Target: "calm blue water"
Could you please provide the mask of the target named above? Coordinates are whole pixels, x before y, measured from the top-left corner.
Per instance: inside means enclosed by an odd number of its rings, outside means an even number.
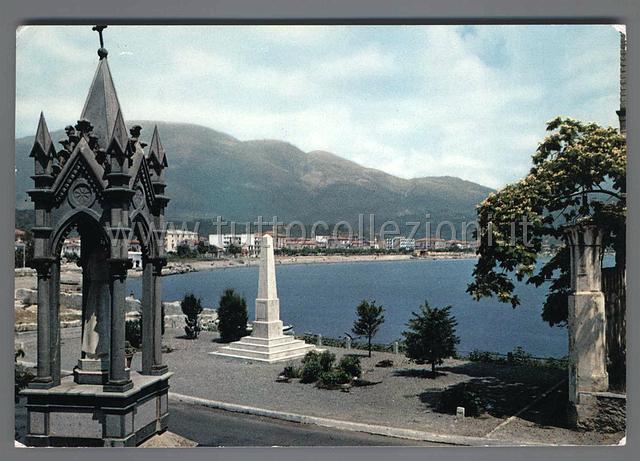
[[[518,346],[535,355],[561,357],[567,354],[567,333],[565,328],[549,327],[541,318],[541,306],[547,290],[523,284],[516,285],[522,304],[516,309],[492,299],[475,302],[465,291],[470,279],[475,260],[409,260],[409,261],[290,265],[277,266],[277,277],[282,319],[285,324],[293,324],[297,334],[307,331],[333,337],[344,336],[344,332],[349,332],[355,318],[355,308],[363,298],[374,299],[386,309],[386,320],[374,341],[387,343],[400,338],[412,311],[427,299],[432,306],[453,305],[452,311],[458,321],[457,332],[461,339],[458,349],[464,353],[476,349],[506,353]],[[202,299],[204,307],[216,307],[223,290],[230,286],[247,298],[250,319],[254,319],[254,300],[257,293],[258,267],[240,267],[176,275],[162,278],[164,301],[180,300],[186,292],[192,292]],[[128,285],[138,298],[141,294],[141,279],[129,279]]]

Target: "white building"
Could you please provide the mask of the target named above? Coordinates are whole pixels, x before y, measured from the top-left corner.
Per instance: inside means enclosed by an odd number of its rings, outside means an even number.
[[[407,238],[403,236],[399,236],[391,238],[387,238],[385,243],[388,250],[395,249],[407,251],[413,251],[416,247],[416,243],[415,239]]]
[[[81,242],[79,237],[71,237],[64,240],[61,253],[63,257],[81,257]]]
[[[131,259],[133,264],[132,267],[135,270],[141,270],[143,269],[142,262],[142,252],[140,251],[128,251],[128,258]]]
[[[179,245],[187,245],[190,249],[194,249],[198,245],[199,237],[197,232],[179,229],[166,230],[165,243],[165,251],[168,253],[176,253]]]
[[[260,251],[260,245],[261,237],[253,233],[238,233],[236,234],[210,234],[208,237],[209,246],[214,246],[220,251],[226,252],[228,248],[232,244],[241,248],[244,255],[257,256]]]

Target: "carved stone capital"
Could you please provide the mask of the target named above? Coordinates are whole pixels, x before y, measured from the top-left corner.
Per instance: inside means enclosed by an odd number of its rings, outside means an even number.
[[[153,266],[153,275],[156,276],[161,276],[162,274],[162,268],[166,266],[168,261],[164,258],[150,258],[149,261]]]
[[[44,257],[40,258],[33,258],[31,265],[37,272],[37,277],[43,279],[48,279],[51,275],[51,270],[56,261],[56,259],[52,257]]]
[[[110,268],[111,277],[114,279],[118,279],[121,281],[125,280],[127,276],[127,271],[132,268],[133,264],[131,260],[127,258],[109,258],[108,261]]]

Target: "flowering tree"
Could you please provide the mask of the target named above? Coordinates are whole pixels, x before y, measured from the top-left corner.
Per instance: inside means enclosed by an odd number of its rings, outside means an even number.
[[[521,303],[514,291],[513,274],[518,281],[525,280],[538,286],[546,282],[551,282],[543,309],[542,317],[551,325],[566,324],[570,283],[569,251],[566,247],[561,249],[549,260],[537,268],[538,259],[545,241],[554,241],[563,237],[562,225],[587,219],[593,222],[605,231],[604,244],[616,252],[616,265],[623,269],[625,265],[626,182],[626,139],[616,129],[559,117],[548,123],[548,135],[539,146],[533,157],[533,166],[526,177],[490,195],[479,206],[477,210],[480,236],[479,258],[473,273],[474,279],[467,290],[476,300],[495,295],[501,302],[510,303],[514,308]]]

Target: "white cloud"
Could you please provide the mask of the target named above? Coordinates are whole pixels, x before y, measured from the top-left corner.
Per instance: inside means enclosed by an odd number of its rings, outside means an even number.
[[[453,175],[496,187],[527,173],[531,155],[544,135],[545,121],[561,114],[615,124],[618,34],[608,26],[558,27],[480,26],[463,35],[460,27],[332,27],[328,26],[176,27],[110,27],[106,36],[110,65],[126,119],[158,119],[202,124],[243,139],[268,138],[286,140],[306,151],[325,150],[399,176]],[[44,109],[51,130],[74,122],[79,114],[97,61],[95,54],[97,37],[81,28],[28,28],[18,31],[16,133],[20,136],[34,132],[39,112]]]

